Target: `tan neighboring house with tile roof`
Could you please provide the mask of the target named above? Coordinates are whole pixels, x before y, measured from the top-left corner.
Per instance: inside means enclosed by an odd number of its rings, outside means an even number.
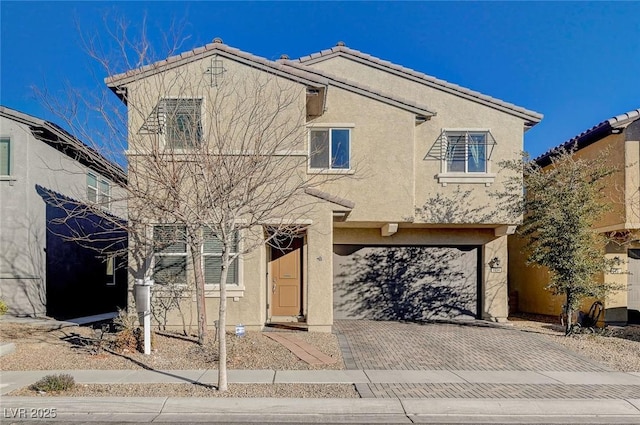
[[[303,174],[343,175],[306,190],[306,195],[315,201],[314,208],[305,213],[303,235],[283,254],[266,245],[242,257],[235,271],[228,308],[229,324],[243,323],[248,329],[260,329],[273,322],[301,322],[312,331],[329,331],[336,319],[419,320],[455,319],[504,321],[507,317],[507,235],[512,233],[522,217],[509,217],[491,195],[502,190],[509,176],[499,169],[499,161],[517,158],[523,149],[523,133],[542,119],[540,114],[376,58],[338,44],[335,48],[295,60],[270,61],[215,42],[138,70],[107,78],[107,85],[128,104],[130,133],[140,129],[157,104],[134,102],[152,91],[157,100],[185,95],[152,82],[159,75],[174,75],[197,82],[203,104],[216,91],[216,78],[229,78],[249,72],[267,75],[299,93],[297,103],[304,111],[302,150],[308,161]],[[208,308],[214,313],[219,295],[213,290],[208,292]],[[212,117],[202,114],[202,128],[210,127]],[[136,150],[130,139],[129,154]],[[177,317],[171,325],[179,326]]]
[[[640,323],[640,108],[628,112],[603,121],[560,145],[566,148],[576,147],[575,155],[584,158],[593,158],[605,150],[609,150],[609,162],[620,171],[610,177],[607,186],[607,192],[602,194],[613,206],[596,225],[596,230],[606,233],[615,240],[607,247],[605,255],[619,264],[597,278],[602,280],[620,285],[623,289],[608,296],[604,301],[604,323],[611,324]],[[523,312],[551,315],[559,315],[564,301],[563,296],[554,296],[544,288],[548,281],[548,273],[545,269],[526,267],[524,255],[519,251],[522,241],[514,236],[509,239],[509,289],[512,294],[513,303]],[[534,160],[542,167],[550,166],[553,149]],[[581,309],[585,312],[589,310],[593,300],[585,300]]]

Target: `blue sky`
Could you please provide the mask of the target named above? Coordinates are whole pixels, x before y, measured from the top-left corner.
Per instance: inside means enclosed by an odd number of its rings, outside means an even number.
[[[0,104],[45,118],[60,122],[34,99],[31,86],[45,86],[52,93],[63,91],[66,84],[86,90],[103,91],[103,71],[86,56],[79,34],[104,34],[104,15],[122,16],[135,27],[145,14],[152,36],[156,37],[168,29],[173,19],[185,22],[185,34],[189,35],[184,51],[204,44],[219,36],[226,44],[271,59],[277,59],[283,52],[294,58],[334,46],[341,39],[347,46],[544,114],[545,119],[525,135],[525,149],[535,156],[612,116],[640,107],[640,2],[399,2],[13,2],[4,0],[0,3],[1,23],[1,69]]]

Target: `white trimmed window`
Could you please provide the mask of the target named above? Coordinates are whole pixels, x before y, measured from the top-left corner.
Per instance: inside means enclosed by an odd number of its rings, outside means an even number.
[[[349,170],[351,165],[350,163],[351,149],[351,129],[347,128],[311,128],[310,133],[309,156],[309,168],[315,170]]]
[[[212,285],[217,285],[220,283],[222,258],[222,242],[208,229],[204,229],[203,240],[203,264],[205,284]],[[238,257],[230,265],[226,282],[229,285],[239,285],[238,272]],[[230,254],[235,255],[238,251],[238,239],[236,234],[234,245]]]
[[[454,172],[467,173],[487,173],[487,132],[470,132],[446,131],[446,155],[445,162],[446,168],[444,171],[450,173]]]
[[[110,184],[105,178],[99,178],[94,172],[87,172],[87,198],[89,202],[98,203],[105,208],[109,209],[111,200],[110,188]]]
[[[87,172],[87,197],[88,201],[94,203],[98,201],[98,180],[96,174],[91,172]]]
[[[440,137],[441,155],[441,171],[437,176],[438,182],[446,186],[449,183],[481,183],[489,186],[494,182],[496,175],[490,172],[490,159],[492,151],[496,143],[488,129],[444,129]]]
[[[179,225],[155,225],[153,229],[154,253],[154,265],[153,272],[155,283],[160,284],[186,284],[187,247],[186,238],[186,227]]]
[[[163,99],[160,103],[160,112],[164,120],[164,131],[165,147],[173,149],[183,149],[193,147],[199,145],[202,140],[202,99],[181,98],[183,99]]]

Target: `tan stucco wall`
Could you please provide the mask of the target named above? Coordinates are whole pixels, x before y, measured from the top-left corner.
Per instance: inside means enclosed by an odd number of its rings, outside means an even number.
[[[494,211],[503,212],[495,207],[498,203],[488,195],[502,189],[502,185],[507,177],[506,172],[500,171],[499,162],[518,158],[523,149],[523,133],[524,123],[522,119],[481,104],[460,97],[342,57],[334,57],[327,60],[311,64],[308,66],[353,79],[381,91],[392,93],[422,105],[426,105],[438,114],[424,123],[407,127],[414,129],[414,141],[404,140],[405,132],[394,132],[390,137],[384,130],[377,136],[381,139],[377,144],[366,138],[366,145],[371,155],[378,155],[382,152],[388,153],[390,147],[379,144],[392,145],[393,150],[406,149],[405,155],[409,155],[413,150],[413,176],[414,182],[413,193],[415,206],[420,207],[437,195],[455,200],[455,192],[459,185],[462,191],[471,189],[472,195],[461,201],[459,205],[469,208],[491,206],[483,209],[483,215]],[[437,180],[436,175],[441,172],[441,161],[429,157],[443,129],[487,129],[494,136],[496,143],[491,152],[488,172],[497,174],[494,183],[487,187],[484,183],[464,184],[448,183],[446,188]],[[366,109],[363,122],[379,128],[384,126],[395,129],[392,116],[382,120],[375,112]],[[392,176],[396,175],[395,167],[407,167],[405,163],[387,161],[384,170]],[[475,218],[460,217],[456,222],[476,223]],[[355,105],[345,104],[343,108],[347,114]],[[393,152],[386,157],[392,159],[402,153]],[[505,222],[504,218],[498,217],[491,221],[497,223]],[[408,187],[400,186],[396,190],[406,190]],[[399,184],[395,180],[389,179],[395,185]],[[414,217],[416,222],[420,222],[420,217]],[[377,196],[375,192],[367,195]],[[415,115],[411,114],[410,123]],[[408,168],[403,174],[409,174]],[[416,216],[413,212],[409,217]]]
[[[608,151],[607,165],[613,167],[617,168],[617,172],[607,177],[604,185],[605,189],[602,193],[602,201],[610,205],[612,209],[605,213],[595,226],[598,228],[620,228],[624,227],[625,219],[625,175],[626,171],[625,164],[625,143],[623,134],[613,134],[605,138],[576,152],[574,157],[584,159],[593,159],[598,157],[604,151]]]

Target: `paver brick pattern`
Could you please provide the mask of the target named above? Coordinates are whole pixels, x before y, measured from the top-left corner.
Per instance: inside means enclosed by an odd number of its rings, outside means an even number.
[[[395,370],[485,370],[598,372],[610,370],[537,334],[501,327],[484,327],[449,324],[422,324],[357,320],[340,320],[333,324],[339,339],[346,367],[352,369]],[[600,385],[596,385],[453,383],[425,384],[391,383],[385,384],[361,384],[355,385],[362,397],[389,398],[570,398],[582,399],[603,398],[637,398],[640,393],[640,385]]]
[[[422,324],[361,320],[339,320],[334,323],[334,328],[340,339],[347,369],[416,370],[517,370],[540,371],[609,371],[606,367],[570,351],[564,347],[549,340],[538,334],[500,327],[484,327],[449,324]]]
[[[516,398],[539,399],[545,398],[566,399],[605,399],[636,398],[640,392],[640,386],[610,385],[580,385],[546,384],[542,385],[530,384],[460,384],[453,383],[449,384],[368,384],[371,393],[367,397],[382,398],[486,398],[511,399]]]

